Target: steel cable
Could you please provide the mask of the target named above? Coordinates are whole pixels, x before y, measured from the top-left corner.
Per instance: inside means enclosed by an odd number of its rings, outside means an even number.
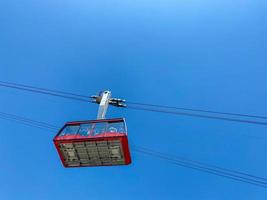
[[[159,113],[163,113],[186,116],[202,118],[229,121],[243,123],[255,124],[260,125],[267,125],[267,122],[247,119],[243,119],[231,118],[224,116],[220,116],[200,114],[195,112],[215,114],[232,116],[241,117],[253,118],[262,119],[267,119],[267,117],[263,116],[243,114],[224,112],[211,111],[200,109],[192,109],[188,108],[176,107],[160,105],[140,103],[132,102],[131,101],[126,103],[131,104],[125,108],[138,110],[155,112]],[[90,102],[90,96],[83,95],[67,92],[62,91],[43,88],[10,82],[0,81],[0,86],[10,88],[27,91],[42,94],[54,96],[84,102]],[[177,110],[191,111],[189,112],[182,112]],[[139,106],[131,106],[132,104]]]

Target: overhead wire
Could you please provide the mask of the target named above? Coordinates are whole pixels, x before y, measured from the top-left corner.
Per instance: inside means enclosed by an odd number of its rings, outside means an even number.
[[[211,174],[225,178],[231,179],[234,180],[245,183],[251,184],[257,186],[264,187],[262,188],[267,188],[267,182],[259,181],[251,179],[243,178],[240,176],[233,175],[215,170],[210,169],[205,167],[201,167],[193,165],[190,165],[188,164],[175,159],[164,156],[160,154],[153,153],[146,151],[138,149],[134,150],[140,153],[158,158],[165,160],[173,164],[183,167],[193,169],[199,171],[205,172]]]
[[[242,123],[254,124],[261,125],[267,125],[267,122],[251,120],[239,119],[223,117],[217,116],[205,115],[193,113],[180,112],[176,111],[163,110],[157,109],[148,108],[133,106],[127,106],[127,108],[137,110],[148,111],[152,112],[163,113],[175,115],[180,115],[194,117],[200,118],[213,119],[227,121],[237,122]]]
[[[195,109],[180,107],[167,106],[163,105],[149,104],[127,101],[128,106],[126,108],[130,109],[146,111],[176,115],[188,116],[193,117],[211,119],[228,121],[235,122],[252,124],[263,125],[267,125],[267,122],[263,121],[254,120],[248,119],[230,118],[225,116],[246,117],[246,118],[263,119],[267,119],[267,116],[252,115],[236,113],[224,112],[213,111],[200,109]],[[10,88],[31,92],[48,95],[79,101],[84,102],[91,102],[89,96],[56,90],[49,89],[38,87],[10,82],[0,81],[0,86]],[[218,114],[216,115],[212,115],[198,114],[201,113]],[[182,112],[178,110],[189,111],[191,112]]]
[[[244,114],[228,112],[224,112],[208,110],[200,109],[191,108],[181,107],[168,106],[156,104],[139,103],[137,102],[127,101],[127,104],[130,104],[140,106],[153,107],[167,109],[181,110],[188,111],[199,112],[203,113],[216,114],[225,115],[241,117],[255,118],[262,119],[267,119],[267,116],[252,115],[248,114]]]
[[[172,159],[180,161],[186,163],[192,164],[196,166],[206,166],[204,167],[215,169],[219,171],[221,170],[225,171],[229,173],[241,175],[246,176],[252,178],[258,179],[260,180],[267,181],[267,178],[265,178],[258,176],[252,175],[247,173],[241,172],[235,170],[224,168],[217,166],[204,163],[190,159],[184,157],[172,155],[156,151],[152,149],[146,147],[142,147],[134,145],[133,148],[135,148],[138,150],[140,150],[148,152],[155,154],[167,157],[170,159]]]
[[[59,97],[67,99],[75,100],[85,102],[90,102],[89,99],[87,100],[83,98],[64,94],[53,92],[48,91],[50,90],[45,91],[47,90],[39,90],[27,87],[23,87],[15,85],[9,85],[0,83],[0,86],[8,88],[19,89],[17,90],[22,90],[35,93],[43,94],[53,96]]]
[[[54,90],[40,87],[32,86],[23,84],[13,83],[15,82],[11,82],[1,81],[0,79],[0,83],[3,84],[8,85],[12,85],[20,87],[30,88],[35,90],[39,90],[46,91],[53,93],[57,93],[65,95],[74,96],[83,98],[87,99],[91,98],[89,96],[77,94],[75,93],[67,92],[59,90]]]
[[[254,118],[263,119],[267,119],[267,116],[252,115],[248,114],[244,114],[228,112],[213,111],[211,110],[198,109],[182,107],[169,106],[156,104],[150,104],[137,102],[127,101],[127,104],[129,104],[141,106],[155,107],[160,108],[172,109],[188,111],[201,112],[206,113],[217,114],[228,115],[237,116]],[[90,98],[92,98],[90,96],[78,94],[76,93],[67,92],[58,90],[54,90],[40,87],[33,86],[22,84],[20,84],[13,82],[0,81],[1,85],[0,86],[8,87],[13,85],[14,86],[28,88],[36,90],[44,91],[52,93],[56,93],[60,94],[65,95],[76,97],[84,98],[88,100]],[[15,89],[20,89],[18,88],[17,88]]]
[[[19,120],[26,123],[32,123],[30,124],[40,125],[44,127],[53,128],[57,129],[60,127],[54,126],[53,125],[43,122],[41,122],[27,118],[12,114],[11,114],[4,112],[0,112],[0,116],[5,117],[10,119]]]
[[[182,167],[193,169],[211,174],[230,179],[262,187],[267,188],[267,178],[262,177],[253,175],[235,170],[232,170],[212,165],[207,164],[197,161],[167,154],[163,153],[147,148],[138,146],[134,146],[134,151],[157,158],[161,159]],[[29,126],[42,129],[51,131],[55,131],[59,129],[59,127],[45,122],[42,122],[23,117],[16,115],[0,112],[0,118],[2,119],[9,120]]]
[[[53,130],[52,129],[51,127],[48,127],[40,125],[34,124],[29,122],[25,122],[21,120],[12,118],[5,116],[0,115],[0,119],[11,121],[19,123],[27,126],[36,128],[41,129],[45,131],[49,130]]]

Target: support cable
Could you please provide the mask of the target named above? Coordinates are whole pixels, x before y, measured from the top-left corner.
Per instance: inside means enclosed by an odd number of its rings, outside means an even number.
[[[21,121],[27,123],[29,123],[42,126],[43,127],[53,128],[57,129],[60,127],[54,126],[53,125],[43,122],[41,122],[27,118],[16,115],[11,114],[3,112],[0,112],[0,116],[7,118]]]
[[[181,110],[188,111],[198,112],[214,114],[227,115],[231,116],[244,117],[254,118],[263,119],[267,119],[267,116],[263,116],[255,115],[244,114],[228,112],[224,112],[208,110],[200,109],[189,108],[181,107],[168,106],[155,104],[150,104],[142,103],[132,102],[127,101],[127,104],[130,104],[140,106],[153,107],[167,109]]]
[[[175,165],[176,165],[187,168],[193,169],[199,171],[205,172],[211,174],[221,177],[234,180],[241,182],[250,184],[261,187],[266,188],[267,188],[266,182],[258,181],[256,181],[252,179],[243,178],[239,176],[231,175],[229,175],[228,173],[220,172],[216,171],[218,170],[212,170],[208,168],[195,166],[196,165],[189,165],[185,163],[178,160],[169,158],[160,154],[157,154],[142,150],[138,149],[135,149],[135,151],[143,154],[158,158],[169,162]]]
[[[267,119],[267,116],[252,115],[235,113],[214,111],[199,109],[184,108],[180,107],[176,107],[161,105],[149,104],[133,102],[126,102],[131,105],[124,108],[127,108],[137,110],[147,111],[161,113],[194,117],[220,120],[244,123],[262,125],[267,125],[267,122],[263,121],[253,120],[248,119],[247,118],[262,119]],[[31,92],[48,95],[79,101],[84,102],[96,102],[94,101],[89,99],[94,97],[67,92],[62,91],[43,88],[32,86],[21,84],[10,82],[0,81],[0,86],[10,88]],[[234,118],[230,118],[225,116],[245,117],[246,119]],[[198,114],[201,113],[208,113],[212,115]],[[178,110],[189,111],[191,112],[182,112]]]
[[[79,97],[83,98],[88,99],[89,97],[85,95],[76,94],[74,93],[61,91],[59,90],[55,90],[39,87],[32,86],[23,84],[13,83],[15,82],[10,82],[0,81],[1,84],[7,85],[11,85],[19,87],[29,88],[31,89],[45,91],[53,93],[55,93],[71,96]]]
[[[25,122],[21,120],[12,118],[5,116],[0,115],[0,119],[7,120],[7,121],[11,121],[21,124],[31,127],[37,128],[45,131],[49,130],[53,130],[53,128],[52,127],[48,127],[40,125],[34,124],[29,122]]]
[[[81,98],[73,96],[70,96],[58,93],[48,92],[50,91],[40,90],[32,89],[27,87],[23,87],[12,85],[8,85],[0,83],[0,86],[14,89],[22,90],[35,93],[43,94],[53,96],[69,99],[80,101],[87,102],[88,104],[89,100],[88,100]]]
[[[224,168],[213,165],[207,164],[197,161],[190,159],[188,159],[184,157],[172,155],[156,151],[152,149],[144,147],[142,147],[134,145],[133,148],[135,149],[144,151],[149,152],[156,155],[160,155],[164,157],[168,157],[170,159],[181,161],[185,163],[193,164],[193,165],[202,167],[206,167],[210,169],[214,169],[219,171],[222,170],[232,174],[238,174],[236,175],[246,176],[252,178],[258,179],[263,181],[267,181],[267,178],[259,177],[260,176],[251,175],[247,173],[241,172],[234,170]]]
[[[161,110],[157,109],[147,108],[135,106],[127,106],[127,108],[135,110],[149,111],[152,112],[163,113],[175,115],[180,115],[194,117],[200,118],[213,119],[227,121],[237,122],[242,123],[254,124],[261,125],[267,125],[267,122],[251,120],[239,119],[223,117],[217,116],[205,115],[193,113],[180,112],[174,111]]]

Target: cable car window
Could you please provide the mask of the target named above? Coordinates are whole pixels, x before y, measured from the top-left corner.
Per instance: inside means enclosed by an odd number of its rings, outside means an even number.
[[[73,125],[71,126],[66,126],[62,131],[60,134],[60,136],[69,135],[73,135],[77,134],[78,131],[80,127],[79,125]]]
[[[93,131],[93,135],[96,135],[101,134],[106,132],[106,129],[107,123],[102,123],[104,122],[100,123],[95,123],[94,130]]]
[[[82,136],[86,136],[90,135],[90,133],[92,129],[92,124],[81,124],[78,134]]]
[[[122,122],[113,122],[115,123],[110,122],[108,125],[107,132],[111,132],[124,133],[126,132],[125,129],[124,123]]]

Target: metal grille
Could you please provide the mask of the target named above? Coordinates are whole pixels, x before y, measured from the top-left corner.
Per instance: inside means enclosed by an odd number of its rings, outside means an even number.
[[[65,165],[68,167],[91,166],[114,165],[124,165],[125,161],[120,140],[113,140],[109,141],[87,141],[83,142],[63,143],[59,144],[59,148],[64,159]]]

